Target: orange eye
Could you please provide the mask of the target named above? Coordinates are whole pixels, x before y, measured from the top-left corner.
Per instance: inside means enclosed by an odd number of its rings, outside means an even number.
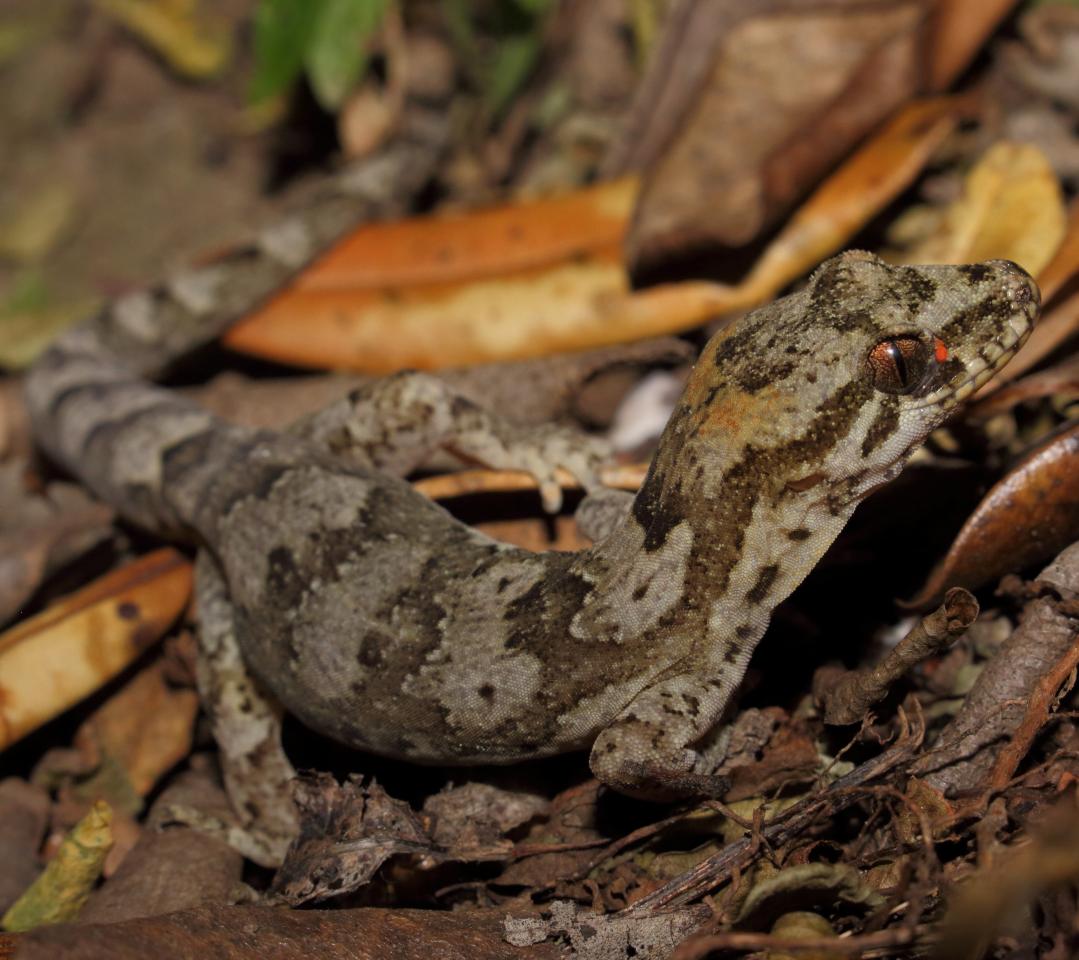
[[[881,340],[870,351],[867,357],[867,368],[875,388],[887,393],[900,394],[911,391],[922,382],[928,365],[929,352],[925,343],[913,335],[899,335]],[[942,348],[946,356],[944,344],[937,340],[934,346],[935,355],[939,356]]]

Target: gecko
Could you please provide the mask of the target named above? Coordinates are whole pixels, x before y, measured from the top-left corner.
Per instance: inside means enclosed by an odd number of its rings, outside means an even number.
[[[898,474],[917,447],[1018,350],[1037,319],[1039,288],[1023,269],[1004,259],[962,266],[896,266],[854,250],[820,264],[801,290],[748,313],[713,336],[699,356],[637,495],[596,489],[603,445],[556,426],[521,428],[461,397],[427,373],[400,373],[355,391],[294,428],[275,432],[228,425],[178,395],[146,382],[94,323],[62,335],[29,372],[25,389],[35,436],[42,449],[135,525],[199,544],[196,585],[202,632],[199,684],[214,722],[229,795],[248,829],[262,822],[268,862],[278,860],[294,816],[275,802],[293,772],[277,741],[282,708],[314,730],[363,751],[425,764],[500,764],[584,749],[599,780],[627,795],[657,800],[716,795],[723,785],[709,764],[709,747],[774,609],[816,565],[861,500]],[[490,539],[420,495],[403,479],[439,447],[493,467],[525,468],[537,477],[546,507],[558,508],[557,466],[570,470],[591,492],[580,512],[596,540],[582,551],[533,553]]]

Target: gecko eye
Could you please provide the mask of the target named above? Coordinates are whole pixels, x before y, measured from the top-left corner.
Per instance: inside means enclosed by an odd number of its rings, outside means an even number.
[[[902,394],[914,389],[923,381],[930,359],[930,353],[926,344],[915,335],[898,335],[880,340],[870,351],[867,357],[867,368],[875,388],[887,393]]]

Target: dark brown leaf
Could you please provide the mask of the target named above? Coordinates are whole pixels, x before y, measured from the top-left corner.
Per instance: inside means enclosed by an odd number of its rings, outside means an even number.
[[[720,3],[709,0],[682,0],[669,15],[660,46],[639,93],[621,150],[612,159],[611,168],[647,170],[628,242],[629,259],[636,266],[702,247],[740,247],[750,242],[787,212],[847,151],[884,118],[920,90],[919,59],[924,50],[925,4],[917,0],[870,4],[855,0],[821,6],[798,4],[761,5],[750,0]]]
[[[167,956],[171,960],[251,960],[308,960],[314,956],[324,960],[418,960],[476,960],[479,956],[491,960],[555,960],[563,955],[556,943],[516,947],[504,941],[502,911],[454,912],[398,909],[382,910],[295,911],[254,906],[209,906],[158,917],[136,919],[114,924],[62,925],[41,928],[18,938],[0,936],[0,955],[12,943],[19,960],[130,960]]]
[[[1027,456],[990,490],[961,529],[946,556],[917,595],[907,603],[912,607],[923,607],[935,602],[948,586],[962,586],[972,589],[1050,557],[1079,537],[1079,427],[1079,423],[1073,423],[1044,442]]]

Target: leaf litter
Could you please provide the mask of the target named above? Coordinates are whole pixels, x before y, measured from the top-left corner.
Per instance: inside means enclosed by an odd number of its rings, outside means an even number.
[[[44,926],[0,943],[20,956],[136,956],[170,942],[183,957],[218,948],[230,956],[379,955],[509,956],[700,957],[732,952],[800,956],[1065,956],[1074,948],[1079,745],[1072,688],[1079,658],[1073,512],[1075,275],[1079,220],[1065,206],[1076,179],[1067,148],[1079,106],[1069,88],[1076,23],[1065,7],[1046,3],[1015,14],[1004,34],[986,40],[1013,5],[945,3],[932,31],[903,3],[878,22],[854,2],[774,22],[735,2],[731,20],[701,34],[696,74],[643,83],[631,108],[627,77],[653,22],[662,26],[654,51],[681,50],[705,5],[685,1],[666,23],[657,4],[606,5],[578,35],[570,7],[530,12],[534,61],[507,53],[503,85],[484,91],[481,75],[406,95],[388,142],[430,116],[430,98],[458,99],[483,121],[457,129],[438,183],[444,202],[461,208],[563,170],[565,191],[601,164],[633,174],[591,241],[581,219],[549,220],[559,204],[587,203],[609,188],[359,231],[279,297],[321,295],[358,314],[397,284],[405,303],[366,344],[380,371],[416,359],[399,352],[410,303],[460,301],[517,328],[522,304],[541,322],[498,335],[528,346],[543,374],[510,369],[504,382],[528,379],[533,415],[606,426],[620,397],[658,360],[675,367],[690,358],[700,325],[724,322],[778,294],[835,249],[854,244],[919,260],[1012,257],[1038,273],[1046,289],[1046,321],[996,394],[987,387],[970,416],[932,437],[915,468],[866,506],[798,595],[783,608],[751,668],[717,760],[731,787],[719,801],[660,807],[620,798],[589,778],[580,756],[496,771],[425,771],[349,754],[293,728],[289,751],[316,767],[295,785],[304,827],[277,874],[249,866],[240,885],[239,856],[219,839],[170,820],[169,809],[194,806],[223,822],[230,818],[195,716],[188,650],[176,634],[168,662],[144,652],[185,611],[190,573],[181,554],[147,554],[142,544],[114,534],[122,566],[108,574],[72,531],[44,534],[22,589],[53,596],[60,567],[100,582],[0,636],[0,718],[16,777],[0,783],[0,805],[26,832],[21,847],[0,830],[24,899],[11,926],[73,918],[87,899],[82,925]],[[420,484],[467,520],[537,548],[582,543],[569,518],[542,520],[525,480],[438,465]],[[797,138],[810,112],[791,109],[694,167],[692,144],[718,105],[763,123],[776,62],[807,83],[821,132],[844,123],[845,139]],[[476,364],[522,353],[489,346],[482,326],[453,327],[451,311],[431,310],[413,340],[481,394],[499,375]],[[323,103],[344,106],[369,83],[384,94],[395,48],[388,35],[363,48],[371,69],[315,58]],[[566,63],[587,61],[585,39],[611,51],[614,100],[603,102],[594,74],[559,120],[556,98],[536,109]],[[260,411],[259,394],[348,390],[354,381],[317,375],[275,385],[249,373],[237,403],[276,426],[298,403]],[[75,666],[74,649],[105,636],[122,652],[54,697],[27,687],[34,675]],[[891,601],[914,593],[944,556],[921,602],[959,584],[978,590],[962,614],[907,618]],[[66,489],[43,478],[18,531],[53,523]],[[400,26],[444,53],[470,41],[443,33],[437,17],[406,12]],[[45,277],[70,225],[50,214],[30,236]],[[575,261],[589,285],[569,291],[578,307],[561,318],[545,284]],[[448,269],[387,279],[371,256],[395,235],[415,238],[394,262],[402,269]],[[285,345],[272,355],[295,366],[325,365],[343,349],[333,340],[316,356]],[[678,205],[673,169],[717,192],[714,201]],[[792,30],[808,37],[802,64],[763,59]],[[852,60],[813,74],[813,56],[843,35]],[[139,58],[138,44],[175,43],[131,24],[116,58]],[[61,835],[82,817],[97,820],[83,859]],[[101,798],[108,797],[121,859],[106,865]],[[484,241],[481,223],[502,217],[526,242]],[[1042,111],[1035,144],[1015,142],[1016,117]],[[533,230],[572,244],[536,264]],[[724,192],[732,182],[756,192],[741,220]],[[707,248],[715,269],[688,273],[676,262]],[[631,490],[644,473],[639,458],[609,477]],[[603,343],[602,359],[559,359],[551,354]],[[187,68],[161,48],[155,83]],[[625,346],[621,341],[687,330],[684,340]],[[509,278],[511,295],[497,309],[489,291]],[[629,118],[620,149],[607,121]],[[976,82],[958,78],[981,49]],[[901,77],[887,89],[851,77]],[[281,206],[249,192],[248,208]],[[747,61],[760,69],[752,84],[743,83]],[[901,67],[922,58],[924,77]],[[4,556],[32,555],[21,542]]]

